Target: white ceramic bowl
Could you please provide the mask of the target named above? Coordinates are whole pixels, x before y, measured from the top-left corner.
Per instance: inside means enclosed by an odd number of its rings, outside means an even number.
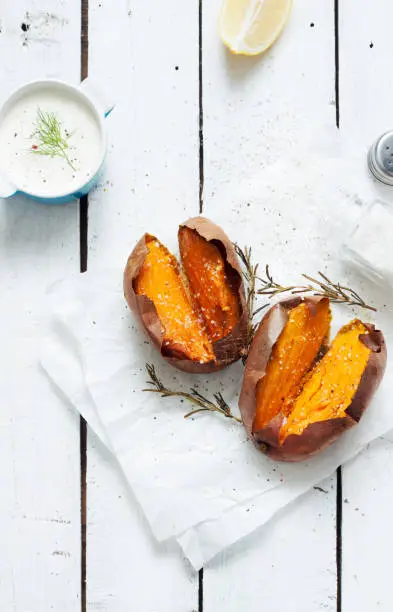
[[[54,191],[44,195],[27,190],[21,187],[22,181],[11,179],[0,166],[0,197],[7,198],[11,197],[18,193],[22,193],[32,199],[47,204],[62,204],[74,199],[78,199],[89,192],[96,183],[106,156],[107,146],[107,139],[105,119],[113,109],[113,105],[104,104],[100,100],[101,96],[94,87],[89,79],[85,79],[78,87],[56,80],[44,80],[36,81],[26,84],[15,91],[6,101],[0,110],[0,125],[11,108],[24,97],[41,89],[53,88],[57,93],[61,92],[83,106],[88,108],[95,118],[100,132],[100,150],[95,155],[96,162],[91,175],[87,182],[82,182],[76,186],[72,185],[68,191],[58,192]]]

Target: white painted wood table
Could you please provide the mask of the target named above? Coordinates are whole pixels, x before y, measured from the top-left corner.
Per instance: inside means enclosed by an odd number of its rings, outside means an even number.
[[[109,124],[110,148],[106,174],[87,202],[60,207],[44,207],[22,200],[0,201],[1,349],[0,406],[0,612],[73,612],[81,610],[116,612],[323,612],[392,612],[391,567],[393,532],[392,439],[379,440],[352,462],[283,512],[263,531],[223,554],[197,575],[174,547],[156,545],[139,510],[129,503],[126,488],[78,417],[53,396],[48,382],[34,368],[39,322],[34,314],[34,302],[50,281],[80,269],[104,267],[109,261],[122,265],[133,243],[148,226],[152,215],[164,223],[170,214],[175,223],[199,212],[213,213],[215,199],[232,183],[284,155],[287,144],[306,123],[317,134],[319,129],[344,130],[365,145],[392,124],[393,3],[389,0],[296,0],[288,27],[278,43],[262,58],[233,58],[223,49],[216,32],[220,0],[37,0],[0,0],[0,69],[2,93],[35,77],[56,77],[76,83],[88,73],[118,104]]]

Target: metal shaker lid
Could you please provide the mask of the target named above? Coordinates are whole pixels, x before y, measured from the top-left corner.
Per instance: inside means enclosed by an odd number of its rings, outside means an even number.
[[[393,186],[393,130],[384,134],[376,140],[369,150],[368,159],[368,163],[370,170],[375,177],[377,179],[385,184]]]

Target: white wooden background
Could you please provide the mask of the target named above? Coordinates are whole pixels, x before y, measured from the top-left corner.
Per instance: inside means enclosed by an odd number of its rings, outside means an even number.
[[[78,205],[48,208],[20,200],[0,201],[1,359],[0,394],[0,612],[98,611],[117,612],[299,612],[392,612],[391,568],[393,493],[392,480],[393,438],[378,441],[342,471],[342,491],[335,475],[282,513],[266,528],[212,562],[200,575],[194,573],[175,548],[155,544],[138,509],[130,504],[124,483],[88,432],[86,483],[82,474],[78,417],[52,396],[47,380],[35,371],[35,350],[40,322],[35,303],[50,281],[80,268],[79,212]],[[97,190],[89,196],[88,267],[94,269],[116,261],[121,267],[132,245],[149,224],[150,217],[179,221],[202,210],[207,215],[214,210],[214,201],[227,186],[281,156],[300,139],[305,124],[316,133],[327,126],[334,133],[339,115],[339,128],[366,147],[379,133],[392,126],[393,5],[390,0],[296,0],[288,27],[278,43],[262,58],[233,58],[223,49],[216,32],[220,0],[89,0],[35,0],[0,0],[0,95],[35,77],[55,77],[79,83],[81,72],[81,26],[83,7],[88,21],[88,73],[118,105],[109,120],[110,146],[107,170]],[[81,489],[87,503],[86,548],[81,543]],[[339,63],[339,99],[334,87]],[[80,579],[86,566],[86,583]]]

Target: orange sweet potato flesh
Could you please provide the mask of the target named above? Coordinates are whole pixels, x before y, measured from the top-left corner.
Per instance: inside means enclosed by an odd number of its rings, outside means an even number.
[[[358,388],[363,374],[367,366],[371,351],[358,337],[368,332],[362,321],[356,319],[340,330],[327,353],[313,369],[305,382],[303,387],[292,406],[291,413],[279,432],[281,445],[290,434],[300,435],[310,424],[337,418],[344,418],[346,415],[345,411],[349,407]]]
[[[148,236],[146,242],[148,253],[141,269],[135,281],[135,290],[138,295],[146,295],[154,304],[164,332],[163,347],[173,355],[203,363],[211,362],[215,358],[213,348],[202,321],[193,307],[191,300],[181,279],[177,262],[174,256],[154,236]]]
[[[215,342],[227,336],[239,321],[240,313],[240,306],[236,291],[231,279],[226,270],[224,260],[217,246],[203,238],[199,233],[188,227],[182,226],[179,230],[179,245],[182,264],[188,280],[189,286],[197,307],[203,318],[207,332],[211,341]]]
[[[329,333],[331,314],[328,300],[322,300],[313,308],[303,302],[290,311],[288,321],[274,347],[268,363],[265,376],[258,382],[256,390],[256,412],[253,427],[254,432],[263,429],[278,413],[289,414],[292,402],[298,394],[304,377],[310,369]]]

